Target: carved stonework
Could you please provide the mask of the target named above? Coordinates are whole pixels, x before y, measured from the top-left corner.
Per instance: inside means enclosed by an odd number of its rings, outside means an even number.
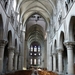
[[[15,55],[18,55],[19,53],[19,51],[15,51]]]
[[[52,55],[56,55],[58,53],[54,52],[53,51]]]
[[[64,44],[68,49],[74,48],[73,47],[75,44],[74,40],[73,42],[71,41],[65,41]]]
[[[64,51],[64,49],[60,48],[55,49],[58,51],[56,52],[60,52]]]
[[[7,42],[8,41],[2,40],[0,40],[0,46],[5,46]]]
[[[9,47],[8,48],[9,52],[14,52],[15,48],[16,47],[11,46]]]

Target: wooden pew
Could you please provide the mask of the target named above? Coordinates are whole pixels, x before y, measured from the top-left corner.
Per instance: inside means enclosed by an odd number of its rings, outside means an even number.
[[[31,75],[32,71],[33,70],[19,70],[21,71],[17,71],[12,74],[13,73],[4,74],[7,75]]]

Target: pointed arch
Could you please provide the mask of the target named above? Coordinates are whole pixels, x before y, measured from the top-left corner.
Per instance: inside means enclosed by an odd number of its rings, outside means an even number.
[[[69,26],[68,29],[69,34],[68,32],[69,36],[69,39],[67,40],[74,41],[74,32],[75,28],[74,30],[75,26],[75,16],[72,16],[70,20]]]
[[[59,43],[60,49],[63,49],[63,45],[65,37],[64,36],[64,32],[62,30],[60,33]]]
[[[35,11],[37,12],[33,11],[32,14],[31,12],[25,21],[24,21],[23,25],[25,25],[27,24],[25,24],[30,17],[34,14],[36,13],[40,15],[40,17],[41,15],[44,20],[45,20],[46,24],[46,31],[48,27],[49,29],[49,24],[48,19],[44,16],[46,15],[44,15],[39,11]],[[27,26],[23,26],[25,27]]]
[[[12,45],[12,31],[10,29],[8,32],[8,47],[11,47]]]

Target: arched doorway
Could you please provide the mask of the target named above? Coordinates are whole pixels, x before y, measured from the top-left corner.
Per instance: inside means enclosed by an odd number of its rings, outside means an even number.
[[[61,43],[60,44],[63,51],[62,54],[62,60],[63,58],[62,65],[62,71],[65,73],[63,74],[67,74],[67,63],[68,65],[67,60],[67,50],[65,45],[64,44],[65,36],[64,38],[64,33],[65,32],[61,31],[60,38]]]

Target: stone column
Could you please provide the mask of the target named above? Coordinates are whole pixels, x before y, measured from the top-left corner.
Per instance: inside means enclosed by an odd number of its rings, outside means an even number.
[[[53,70],[55,73],[56,69],[56,53],[53,53]]]
[[[22,68],[22,62],[21,64],[22,61],[21,60],[22,58],[20,54],[19,57],[19,68],[17,69],[21,70]]]
[[[50,55],[50,71],[52,71],[52,55]]]
[[[63,49],[57,49],[58,55],[58,68],[59,74],[62,74],[63,69],[62,64],[62,55]]]
[[[8,71],[12,71],[13,69],[13,64],[14,52],[15,48],[13,47],[8,47],[9,52],[8,63]]]
[[[17,70],[17,66],[18,60],[18,52],[15,52],[15,70]]]
[[[67,49],[67,53],[68,63],[68,69],[67,72],[68,70],[68,75],[74,75],[74,64],[73,51],[73,46],[75,43],[73,42],[66,42],[64,43]]]
[[[22,34],[22,44],[21,51],[22,49],[21,54],[21,62],[22,70],[24,66],[26,66],[24,62],[25,58],[24,60],[25,56],[25,45],[26,47],[25,42],[25,31],[23,29]],[[24,27],[25,29],[27,28],[25,27]]]
[[[4,53],[4,49],[6,42],[5,40],[0,40],[0,73],[2,73],[3,67],[3,59]]]
[[[47,70],[50,70],[50,61],[49,63],[50,59],[50,49],[49,38],[49,32],[48,30],[46,36],[47,34]]]

